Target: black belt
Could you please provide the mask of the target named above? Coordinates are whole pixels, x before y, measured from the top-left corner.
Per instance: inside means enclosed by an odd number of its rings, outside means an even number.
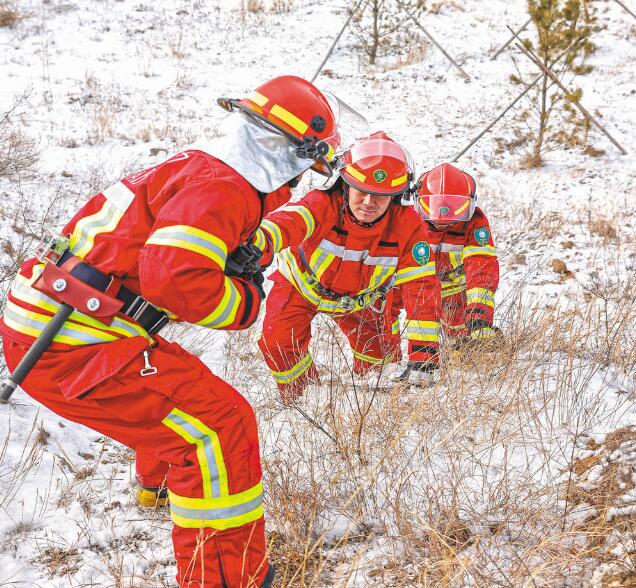
[[[122,284],[115,297],[124,303],[119,312],[123,313],[138,323],[151,335],[158,333],[169,321],[167,314],[154,306],[144,298]],[[112,277],[101,272],[85,262],[81,262],[72,269],[70,273],[83,282],[104,293],[112,281]],[[66,250],[57,263],[58,267],[62,265],[74,255]]]

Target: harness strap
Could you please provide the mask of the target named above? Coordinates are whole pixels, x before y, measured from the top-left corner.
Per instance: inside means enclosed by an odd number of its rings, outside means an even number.
[[[382,312],[384,305],[384,300],[387,292],[394,286],[395,278],[393,277],[376,289],[353,296],[342,294],[329,289],[324,286],[317,277],[308,262],[304,250],[300,244],[298,250],[300,257],[305,268],[309,275],[311,287],[322,296],[335,301],[343,308],[350,310],[354,308],[356,302],[363,307],[371,307],[378,299],[382,299],[383,303],[379,311]]]
[[[158,333],[169,321],[167,314],[153,305],[142,296],[120,283],[117,278],[105,274],[78,258],[67,250],[60,258],[56,265],[61,266],[79,280],[104,293],[109,293],[124,303],[119,312],[123,313],[138,323],[151,335]]]

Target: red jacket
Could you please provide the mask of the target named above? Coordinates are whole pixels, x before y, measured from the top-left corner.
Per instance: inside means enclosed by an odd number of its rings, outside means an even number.
[[[466,290],[466,322],[468,326],[474,320],[492,327],[494,315],[494,297],[499,281],[499,267],[496,250],[487,218],[481,209],[477,207],[470,221],[456,223],[439,231],[429,225],[431,242],[438,255],[437,259],[436,270],[441,283],[443,297],[449,296],[462,290]]]
[[[396,204],[391,204],[386,214],[377,222],[368,228],[357,223],[348,212],[342,210],[343,198],[339,191],[329,192],[313,190],[302,199],[268,215],[257,232],[254,241],[264,252],[264,262],[269,261],[274,253],[278,253],[278,270],[306,300],[322,312],[335,314],[358,310],[377,301],[376,295],[390,288],[392,283],[402,286],[407,317],[406,330],[409,341],[409,354],[412,361],[426,361],[436,357],[439,338],[438,308],[440,301],[439,285],[435,277],[435,255],[429,244],[429,232],[414,211]],[[337,295],[355,298],[350,307],[343,307],[341,302],[321,292],[321,287]]]
[[[105,274],[116,276],[128,287],[170,314],[171,318],[218,329],[240,329],[249,326],[256,318],[260,304],[259,292],[250,281],[224,275],[225,259],[240,244],[248,240],[258,226],[263,214],[289,200],[290,192],[287,185],[264,198],[265,209],[259,195],[249,183],[230,167],[203,151],[187,150],[156,166],[131,175],[94,196],[63,229],[63,234],[70,235],[71,252]],[[27,343],[37,335],[59,307],[57,303],[31,286],[43,267],[35,258],[23,264],[11,288],[2,326],[4,336]],[[99,343],[146,334],[144,330],[130,318],[120,314],[110,326],[79,312],[74,312],[54,340],[54,345],[79,345]]]

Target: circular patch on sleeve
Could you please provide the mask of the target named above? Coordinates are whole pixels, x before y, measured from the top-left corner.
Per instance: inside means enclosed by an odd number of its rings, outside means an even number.
[[[490,237],[490,231],[485,227],[478,227],[474,232],[474,237],[477,242],[482,246],[486,245],[489,241]]]
[[[412,254],[415,261],[421,266],[425,265],[429,262],[431,255],[431,249],[429,244],[424,241],[420,241],[415,244],[412,249]]]

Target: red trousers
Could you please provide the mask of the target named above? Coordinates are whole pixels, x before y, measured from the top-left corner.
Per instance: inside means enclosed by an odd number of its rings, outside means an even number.
[[[31,396],[64,418],[83,424],[136,450],[140,482],[148,486],[159,486],[166,474],[172,520],[174,524],[172,536],[180,586],[192,588],[229,588],[262,586],[268,568],[265,547],[260,458],[255,416],[249,404],[235,389],[213,374],[203,363],[177,345],[158,338],[158,344],[150,351],[149,360],[158,372],[144,377],[140,373],[145,361],[141,351],[148,348],[144,338],[137,337],[98,345],[83,346],[70,350],[46,351],[21,386]],[[12,372],[26,350],[25,346],[5,338],[3,344],[7,365]]]
[[[446,296],[442,288],[442,318],[441,323],[443,332],[449,337],[453,338],[464,337],[468,336],[468,331],[465,323],[467,298],[465,289]]]
[[[284,277],[277,276],[266,301],[266,311],[259,346],[278,386],[283,401],[290,400],[300,395],[308,384],[318,380],[318,374],[308,349],[311,338],[311,322],[319,312],[316,307],[302,297]],[[390,361],[395,353],[394,345],[391,339],[391,330],[384,312],[378,313],[368,307],[362,310],[341,315],[330,315],[347,337],[354,356],[354,371],[360,375],[375,367]]]

